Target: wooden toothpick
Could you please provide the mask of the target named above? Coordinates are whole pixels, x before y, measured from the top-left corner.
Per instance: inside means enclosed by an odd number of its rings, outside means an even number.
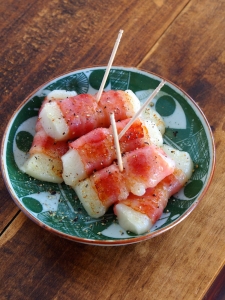
[[[120,149],[119,141],[118,136],[116,124],[115,120],[114,113],[111,113],[110,115],[110,119],[113,131],[114,143],[115,145],[117,158],[119,169],[122,173],[123,170],[123,166],[122,157]]]
[[[120,30],[116,41],[114,47],[109,61],[103,79],[101,83],[101,85],[97,94],[97,98],[96,96],[97,103],[100,100],[105,84],[108,77],[109,72],[111,68],[114,58],[120,42],[123,32],[123,30]]]
[[[147,106],[152,100],[160,90],[163,86],[165,84],[165,80],[162,80],[162,81],[159,85],[153,92],[143,105],[141,106],[139,110],[131,119],[126,125],[123,129],[118,136],[119,141],[121,138],[125,133],[128,129],[138,117],[141,113]]]

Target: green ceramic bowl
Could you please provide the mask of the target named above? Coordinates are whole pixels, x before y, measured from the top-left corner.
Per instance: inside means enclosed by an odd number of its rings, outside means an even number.
[[[170,199],[162,216],[148,233],[141,235],[136,235],[131,232],[124,231],[118,224],[113,211],[109,210],[105,216],[99,219],[93,219],[87,215],[73,190],[64,184],[55,184],[38,181],[21,172],[18,166],[23,162],[31,145],[34,133],[34,128],[40,106],[46,94],[55,89],[74,90],[78,93],[96,93],[100,86],[106,67],[93,67],[75,71],[58,77],[46,83],[26,98],[11,118],[5,132],[2,144],[2,153],[1,166],[5,183],[13,199],[18,206],[29,218],[42,227],[62,237],[79,242],[98,245],[122,245],[134,243],[149,239],[166,231],[185,219],[197,205],[209,186],[213,175],[215,162],[215,148],[211,129],[203,113],[194,101],[182,90],[167,80],[164,86],[153,101],[155,110],[163,116],[166,126],[166,131],[164,135],[164,143],[168,144],[177,149],[189,152],[197,168],[188,184],[177,194]],[[158,76],[135,68],[123,67],[112,67],[104,89],[119,89],[123,90],[130,89],[135,92],[142,103],[151,93],[158,85],[162,79]]]

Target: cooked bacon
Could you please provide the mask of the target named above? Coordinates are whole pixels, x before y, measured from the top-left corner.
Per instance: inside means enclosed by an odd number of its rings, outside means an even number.
[[[23,166],[22,170],[29,175],[39,180],[51,182],[55,183],[59,183],[63,182],[62,173],[62,165],[61,156],[67,152],[68,146],[66,142],[62,141],[55,141],[46,134],[44,130],[39,130],[35,135],[29,154],[30,155],[28,159]]]
[[[141,213],[147,216],[151,221],[151,225],[155,224],[155,223],[161,216],[168,202],[168,200],[171,196],[179,191],[183,186],[182,181],[185,174],[180,170],[175,170],[173,174],[171,174],[158,183],[156,187],[148,188],[143,196],[137,196],[131,193],[129,194],[128,198],[120,202],[120,203],[129,207],[136,211]],[[118,206],[115,204],[114,211],[117,216]],[[180,176],[182,178],[180,181]]]
[[[68,97],[72,97],[77,95],[78,94],[74,91],[58,90],[54,90],[50,92],[49,93],[44,99],[39,110],[39,117],[36,124],[36,129],[35,127],[36,132],[43,129],[42,125],[41,124],[40,118],[40,114],[42,110],[45,106],[47,103],[56,102],[64,99]]]
[[[87,94],[75,96],[76,92],[70,92],[62,90],[56,90],[49,93],[45,98],[39,111],[39,115],[36,125],[36,132],[32,146],[30,150],[30,156],[28,160],[24,165],[23,170],[32,176],[41,180],[53,182],[62,182],[63,180],[62,176],[63,168],[61,158],[68,150],[67,142],[69,137],[73,136],[75,130],[79,136],[88,131],[88,132],[94,127],[99,126],[105,123],[105,115],[109,112],[103,107],[109,102],[108,109],[111,109],[113,98],[116,100],[114,104],[122,106],[122,101],[126,102],[129,97],[130,101],[129,103],[125,104],[128,114],[130,109],[136,110],[138,108],[134,106],[141,103],[134,96],[128,96],[128,94],[122,91],[115,92],[109,91],[109,93],[103,92],[101,104],[101,98],[98,104],[93,96]],[[66,137],[64,139],[57,139],[51,137],[48,132],[49,128],[48,127],[52,121],[54,125],[50,130],[52,130],[56,137],[61,135]],[[67,115],[67,122],[62,116],[62,112]],[[44,118],[44,123],[47,127],[47,133],[43,127],[43,120]],[[80,170],[79,165],[77,162],[76,167]],[[122,116],[121,114],[117,114],[118,118]],[[107,101],[105,95],[109,95]],[[113,161],[109,158],[110,162],[108,165]],[[77,101],[74,101],[75,97]],[[74,113],[75,110],[77,114]],[[67,180],[67,175],[65,177]]]
[[[62,173],[63,168],[62,164],[61,157],[64,154],[68,151],[68,144],[64,141],[55,141],[44,132],[46,131],[40,129],[35,135],[29,154],[30,155],[28,159],[25,163],[22,169],[24,172],[33,177],[40,180],[56,183],[60,183],[63,182]]]
[[[80,181],[86,178],[96,171],[108,166],[116,159],[116,155],[112,132],[112,127],[107,128],[98,128],[77,139],[69,144],[70,149],[66,154],[62,156],[63,168],[63,176],[65,183],[71,186],[75,186]],[[150,123],[140,119],[137,119],[131,126],[120,140],[120,148],[122,154],[140,148],[144,147],[150,144],[152,140],[151,136],[156,136],[156,127],[152,127]],[[126,119],[116,123],[118,134],[130,120],[130,119]],[[162,138],[158,130],[158,140],[162,140]]]
[[[88,94],[81,94],[58,101],[52,101],[44,104],[44,105],[40,112],[40,121],[44,129],[48,135],[57,140],[63,140],[74,139],[81,136],[94,129],[100,127],[110,127],[110,113],[114,111],[116,121],[122,120],[133,116],[140,106],[140,102],[134,94],[123,92],[125,91],[108,91],[103,93],[98,103],[95,98],[95,97]]]
[[[54,158],[61,159],[61,156],[65,154],[68,151],[69,147],[67,142],[65,141],[56,141],[52,138],[47,135],[43,129],[42,130],[40,129],[35,135],[29,152],[31,156],[38,153],[42,153],[47,155],[50,157]]]
[[[79,137],[88,132],[104,124],[104,114],[98,110],[98,104],[93,96],[86,94],[83,94],[65,99],[58,102],[57,103],[62,113],[62,115],[67,124],[69,130],[67,136],[66,134],[66,139],[71,139]]]
[[[62,165],[61,156],[65,154],[68,150],[68,145],[66,141],[56,141],[52,138],[47,135],[43,128],[41,124],[40,119],[38,119],[35,127],[36,131],[31,147],[29,151],[29,157],[23,166],[22,170],[29,175],[39,180],[51,182],[55,183],[59,183],[63,182],[62,173]],[[51,101],[57,101],[67,96],[71,95],[75,95],[75,92],[69,92],[62,90],[58,90],[56,91],[50,92],[48,96],[44,100],[40,110],[41,111],[46,103],[51,103]]]
[[[144,194],[146,189],[147,188],[156,186],[161,180],[170,174],[173,173],[175,165],[174,161],[166,155],[164,151],[160,148],[154,145],[150,145],[150,146],[130,152],[125,155],[123,159],[123,164],[125,169],[127,185],[130,187],[130,191],[134,194],[140,196]]]
[[[117,215],[119,223],[124,230],[129,230],[137,234],[142,234],[150,230],[151,228],[161,216],[168,202],[169,198],[180,190],[189,179],[191,176],[193,168],[193,163],[188,153],[183,151],[178,151],[169,146],[165,145],[164,144],[163,148],[166,153],[172,158],[174,159],[176,166],[174,172],[166,177],[153,188],[148,188],[143,196],[137,196],[130,193],[127,199],[121,201],[114,206],[114,213]]]
[[[94,217],[98,217],[105,213],[109,206],[118,201],[125,200],[130,192],[131,192],[137,195],[143,195],[147,188],[156,186],[160,181],[174,171],[174,162],[165,155],[162,150],[152,145],[144,147],[125,154],[123,158],[124,168],[123,172],[120,172],[117,165],[113,164],[96,172],[88,178],[77,184],[74,188],[80,200],[90,216]],[[140,170],[135,170],[137,166]],[[140,161],[138,161],[140,156]]]
[[[103,92],[99,102],[99,108],[105,113],[103,114],[107,117],[108,127],[110,124],[110,120],[108,117],[113,111],[114,113],[116,122],[117,121],[129,118],[133,116],[134,115],[134,111],[137,109],[133,106],[137,105],[131,101],[133,100],[134,94],[129,92],[128,93],[121,90],[111,90],[109,91]]]

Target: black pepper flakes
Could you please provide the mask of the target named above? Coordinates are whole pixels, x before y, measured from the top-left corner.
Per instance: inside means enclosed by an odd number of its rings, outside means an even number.
[[[77,222],[78,220],[78,216],[76,216],[73,220],[73,222]]]
[[[174,131],[173,133],[174,137],[176,137],[178,133],[178,131]]]

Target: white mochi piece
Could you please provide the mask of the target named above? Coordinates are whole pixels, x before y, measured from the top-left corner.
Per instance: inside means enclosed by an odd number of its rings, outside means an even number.
[[[149,134],[150,140],[151,143],[159,147],[161,147],[163,144],[163,138],[161,133],[159,129],[155,123],[155,122],[149,119],[142,118],[142,119],[144,123],[147,128]]]
[[[77,184],[74,188],[75,191],[84,208],[87,212],[90,217],[97,218],[103,216],[106,212],[106,208],[102,203],[99,198],[97,193],[93,187],[90,180],[88,178]]]
[[[63,166],[63,172],[62,176],[66,184],[71,186],[74,187],[80,181],[84,179],[88,176],[85,170],[85,167],[77,150],[73,149],[70,149],[61,157]]]
[[[145,185],[142,184],[134,181],[132,185],[130,187],[131,194],[132,192],[134,195],[141,196],[145,194],[146,190]]]
[[[161,133],[163,135],[165,132],[165,123],[163,119],[160,114],[153,109],[149,107],[142,112],[141,117],[147,120],[149,120],[155,123],[157,127]]]
[[[47,99],[50,100],[62,100],[68,97],[76,96],[78,94],[74,91],[58,90],[54,90],[52,91],[47,95]]]
[[[25,163],[21,169],[22,169],[22,171],[31,176],[39,180],[44,181],[55,183],[62,183],[63,179],[61,175],[62,173],[62,162],[59,160],[50,157],[44,154],[40,153],[39,154],[35,154],[30,157]]]
[[[67,136],[69,132],[69,128],[63,116],[59,106],[58,106],[56,102],[52,101],[54,102],[49,102],[45,104],[39,115],[40,121],[46,133],[51,137],[57,140],[63,140],[67,139]]]
[[[192,176],[193,172],[194,165],[192,160],[188,152],[182,151],[175,149],[172,147],[165,144],[162,147],[162,148],[165,152],[175,163],[175,168],[183,171],[185,175],[187,180]]]
[[[134,210],[130,207],[124,204],[120,203],[114,206],[114,211],[117,216],[120,226],[125,230],[127,230],[137,234],[142,234],[148,231],[149,231],[152,226],[152,223],[150,219],[147,215],[141,213]]]
[[[124,103],[127,113],[127,118],[129,118],[133,117],[133,116],[140,108],[140,102],[136,95],[130,90],[125,90],[125,92],[129,97],[129,101],[125,103]]]

